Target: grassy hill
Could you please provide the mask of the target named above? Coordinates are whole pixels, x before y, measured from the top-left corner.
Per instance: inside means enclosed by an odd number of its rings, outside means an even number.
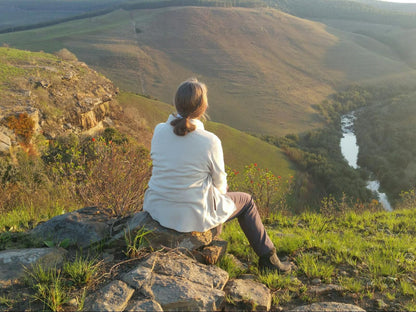
[[[241,130],[266,134],[278,135],[303,132],[321,125],[321,121],[311,106],[320,102],[336,90],[352,83],[377,83],[381,80],[387,84],[398,79],[405,80],[414,78],[416,59],[414,44],[415,28],[403,28],[393,23],[377,24],[372,19],[380,20],[383,16],[379,11],[365,11],[370,7],[339,0],[331,10],[340,10],[336,19],[327,19],[330,12],[319,9],[327,2],[321,0],[313,2],[320,14],[311,17],[320,21],[313,21],[287,14],[273,8],[201,7],[170,7],[154,9],[133,9],[136,2],[105,15],[86,18],[43,28],[0,35],[0,43],[6,43],[23,49],[53,51],[66,47],[84,61],[110,78],[122,89],[154,96],[168,103],[178,83],[191,76],[196,76],[207,83],[209,89],[212,120],[226,124]],[[294,14],[303,14],[293,9],[303,1],[287,2]],[[363,22],[348,15],[357,11],[363,16]],[[274,2],[282,7],[283,0]]]
[[[290,163],[280,149],[257,138],[223,124],[207,121],[204,128],[214,133],[221,139],[223,147],[225,160],[226,165],[237,170],[242,170],[244,166],[252,163],[256,163],[262,168],[267,168],[276,174],[286,177],[294,172],[294,168],[292,168]],[[159,101],[150,99],[130,93],[124,92],[117,98],[123,109],[126,116],[130,116],[131,121],[128,122],[128,128],[124,126],[122,131],[127,131],[138,140],[150,147],[151,132],[156,125],[161,122],[165,122],[169,114],[175,111],[172,106]],[[139,125],[135,127],[130,126],[133,124]],[[143,129],[139,132],[137,129]]]
[[[171,7],[151,10],[120,10],[104,15],[33,30],[0,35],[0,42],[25,49],[52,51],[65,47],[75,53],[80,59],[111,78],[121,88],[135,92],[155,96],[165,102],[170,102],[172,94],[179,83],[190,76],[196,76],[208,84],[212,119],[241,130],[278,135],[303,131],[320,126],[320,120],[311,106],[320,102],[337,88],[352,82],[364,81],[375,76],[381,77],[413,71],[408,64],[391,51],[392,47],[375,40],[363,45],[361,37],[345,30],[338,31],[323,24],[295,17],[274,9],[256,8]]]

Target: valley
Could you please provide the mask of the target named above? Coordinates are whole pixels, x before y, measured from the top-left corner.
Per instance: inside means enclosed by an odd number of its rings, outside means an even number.
[[[35,26],[38,21],[28,20],[26,25],[33,29],[0,33],[0,44],[33,51],[55,52],[65,48],[74,53],[77,58],[111,79],[122,92],[121,98],[129,98],[122,106],[131,113],[129,123],[146,124],[147,134],[138,137],[148,146],[154,123],[134,115],[139,113],[153,119],[157,110],[165,111],[157,101],[150,102],[147,98],[170,104],[175,87],[184,79],[194,76],[207,83],[209,92],[211,127],[225,138],[226,162],[242,169],[248,148],[240,154],[235,151],[240,141],[251,142],[240,131],[258,136],[280,137],[294,134],[302,137],[327,126],[327,119],[317,107],[352,85],[359,85],[375,94],[384,90],[391,92],[405,88],[410,89],[416,85],[416,27],[413,14],[414,6],[383,4],[368,0],[355,2],[339,1],[327,5],[326,0],[226,1],[183,1],[179,7],[173,1],[106,1],[98,5],[88,1],[71,8],[53,0],[40,3],[36,10],[46,10],[48,2],[53,8],[60,6],[69,20],[63,20],[58,16],[49,15],[49,21],[57,21],[52,26]],[[401,175],[389,174],[389,180],[380,177],[382,186],[396,200],[400,191],[411,188],[414,184],[412,171],[413,165],[410,160],[403,180],[403,167],[398,171]],[[263,153],[257,161],[277,170],[290,172],[293,166],[279,161],[285,157],[278,149],[273,152]],[[142,102],[150,113],[136,107],[134,94],[143,95]],[[366,164],[372,163],[364,146],[358,157]],[[25,0],[19,0],[15,6],[20,10],[33,10]],[[398,119],[386,121],[394,129],[402,127]],[[8,19],[7,23],[18,27],[21,22]],[[386,168],[387,157],[377,163]],[[367,111],[376,109],[371,100]],[[126,132],[134,132],[127,126],[123,126]],[[395,102],[385,103],[392,108]],[[358,141],[362,132],[358,129]],[[411,155],[403,150],[402,155]],[[358,120],[357,125],[364,124]]]

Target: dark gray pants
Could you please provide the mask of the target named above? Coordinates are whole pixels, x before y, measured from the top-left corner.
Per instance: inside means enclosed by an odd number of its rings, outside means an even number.
[[[225,194],[233,200],[237,208],[236,210],[227,221],[237,218],[240,226],[254,251],[259,257],[267,254],[276,249],[275,248],[271,240],[267,234],[253,199],[251,195],[241,192],[229,192]]]

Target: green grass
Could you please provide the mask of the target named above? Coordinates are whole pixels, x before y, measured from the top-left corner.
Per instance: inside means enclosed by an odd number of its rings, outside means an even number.
[[[102,263],[97,260],[93,258],[92,259],[84,258],[79,255],[77,255],[74,261],[65,263],[63,267],[63,271],[68,277],[68,278],[73,284],[76,287],[87,285],[94,279]]]
[[[41,302],[47,307],[53,311],[58,311],[62,310],[62,305],[66,303],[69,299],[67,292],[67,289],[65,289],[64,281],[61,275],[61,271],[54,268],[47,269],[42,267],[41,265],[36,265],[29,269],[26,269],[28,284],[34,289],[35,293],[33,296],[34,300],[38,300]]]
[[[309,212],[294,216],[272,215],[265,220],[267,231],[275,245],[279,255],[285,255],[296,264],[295,270],[286,277],[277,274],[259,275],[261,281],[273,290],[274,301],[281,305],[300,298],[305,302],[321,299],[305,292],[305,288],[312,287],[312,279],[319,278],[324,283],[341,285],[345,297],[353,299],[359,306],[364,307],[375,298],[380,298],[386,302],[398,304],[401,310],[412,311],[416,298],[416,285],[414,284],[416,267],[416,238],[414,234],[414,226],[416,219],[416,209],[405,209],[392,212],[365,212],[360,214],[349,212],[336,217],[319,215]],[[224,226],[222,237],[230,242],[228,252],[251,262],[250,270],[257,275],[256,258],[237,222],[233,221]]]
[[[91,285],[98,280],[98,272],[101,268],[102,263],[93,258],[84,257],[77,255],[74,261],[64,263],[62,269],[57,267],[47,268],[40,265],[34,265],[25,269],[26,274],[25,278],[27,283],[34,291],[32,298],[44,304],[44,308],[47,308],[53,311],[62,311],[64,304],[68,302],[71,298],[75,299],[78,311],[82,310],[84,304],[87,291],[91,289]],[[8,301],[4,297],[0,304],[13,305],[13,301]]]
[[[106,75],[122,88],[134,92],[155,96],[169,103],[177,85],[189,76],[197,76],[208,84],[212,119],[241,130],[276,135],[305,132],[322,124],[311,106],[320,102],[335,90],[352,83],[384,80],[385,85],[397,81],[414,80],[415,72],[410,65],[416,64],[414,49],[414,32],[396,27],[379,26],[374,24],[337,20],[323,20],[327,25],[297,18],[273,9],[211,8],[177,8],[127,11],[118,10],[106,15],[33,30],[0,35],[0,43],[34,51],[43,50],[53,52],[65,47],[75,53],[80,59]],[[136,36],[131,26],[133,22],[142,32]],[[180,27],[182,21],[188,21],[189,28]]]
[[[259,167],[270,170],[277,176],[287,177],[294,174],[294,170],[284,154],[280,149],[257,138],[248,134],[223,124],[207,121],[205,125],[206,130],[213,132],[221,139],[224,152],[225,163],[232,168],[237,170],[241,170],[247,165],[251,163],[258,163]],[[144,128],[152,131],[155,126],[161,122],[165,122],[170,113],[175,111],[173,106],[162,102],[126,92],[122,92],[118,99],[126,114],[136,121],[141,120]]]

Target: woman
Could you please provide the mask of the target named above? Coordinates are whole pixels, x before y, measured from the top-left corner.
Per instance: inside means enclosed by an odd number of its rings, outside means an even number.
[[[175,96],[174,103],[177,111],[177,115],[170,115],[166,123],[158,124],[154,131],[151,148],[151,156],[153,163],[152,175],[145,196],[143,209],[163,226],[181,232],[189,232],[193,231],[204,232],[234,218],[238,218],[241,227],[253,249],[259,257],[259,266],[260,270],[271,269],[281,272],[288,272],[291,268],[291,264],[279,262],[274,246],[265,230],[254,202],[249,194],[238,192],[227,192],[227,183],[221,142],[217,136],[205,130],[201,119],[205,119],[205,113],[208,107],[207,91],[206,86],[195,79],[189,79],[179,86]]]

